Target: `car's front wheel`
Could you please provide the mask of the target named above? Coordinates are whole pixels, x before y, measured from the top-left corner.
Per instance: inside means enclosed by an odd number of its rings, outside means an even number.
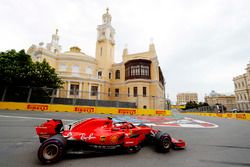
[[[160,131],[160,133],[156,135],[156,149],[160,152],[165,153],[170,151],[172,143],[171,144],[171,139],[170,135],[166,133],[161,133]]]

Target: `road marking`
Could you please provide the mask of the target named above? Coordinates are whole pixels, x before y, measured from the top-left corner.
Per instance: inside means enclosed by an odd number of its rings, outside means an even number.
[[[146,116],[137,116],[139,117],[133,116],[134,117],[128,116],[117,116],[112,120],[117,121],[126,121],[131,122],[136,125],[143,123],[149,126],[169,127],[173,127],[192,128],[218,128],[218,125],[200,120],[194,119],[188,117],[180,118],[171,118],[160,116],[156,117]],[[32,117],[16,116],[4,115],[0,115],[0,118],[10,118],[21,119],[40,120],[45,120],[54,119],[52,118],[48,118],[42,117],[44,118],[38,117]],[[66,119],[62,119],[62,121],[67,122],[74,122],[78,120],[76,120]]]
[[[0,117],[6,118],[10,118],[23,119],[39,120],[48,120],[53,118],[47,118],[35,117],[31,117],[17,116],[12,116],[4,115],[0,115]],[[70,122],[75,121],[77,120],[63,119],[61,120],[63,121]]]
[[[191,128],[218,128],[218,125],[208,122],[187,117],[171,117],[157,116],[151,117],[153,116],[115,116],[113,120],[117,122],[122,121],[126,121],[131,122],[136,125],[140,124],[141,123],[145,124],[149,126],[169,127]]]

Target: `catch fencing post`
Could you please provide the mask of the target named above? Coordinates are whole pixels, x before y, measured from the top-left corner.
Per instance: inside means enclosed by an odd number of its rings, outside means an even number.
[[[4,101],[5,99],[6,94],[8,87],[5,87],[2,97],[2,99],[0,100]]]
[[[29,88],[28,97],[27,98],[27,102],[30,102],[31,92],[32,94],[32,88]]]
[[[50,104],[53,104],[54,98],[54,96],[56,89],[53,89],[51,99]]]

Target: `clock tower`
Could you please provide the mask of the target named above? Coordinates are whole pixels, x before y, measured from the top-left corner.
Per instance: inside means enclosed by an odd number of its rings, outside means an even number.
[[[111,71],[112,64],[114,64],[114,50],[115,42],[114,37],[115,33],[115,29],[112,27],[111,22],[112,17],[111,16],[109,13],[109,9],[107,7],[105,15],[104,13],[102,17],[102,24],[97,26],[97,33],[96,52],[96,58],[98,65],[99,69],[97,69],[98,71],[98,75],[100,74],[102,78],[106,78],[108,79],[109,74]]]

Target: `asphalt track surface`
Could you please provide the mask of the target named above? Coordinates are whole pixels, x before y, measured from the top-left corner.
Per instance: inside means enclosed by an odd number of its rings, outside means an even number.
[[[240,166],[238,167],[250,166],[250,122],[228,119],[209,117],[205,117],[188,115],[189,117],[200,120],[206,121],[212,123],[217,124],[218,128],[206,128],[156,127],[159,129],[166,131],[174,137],[183,139],[187,142],[188,146],[185,150],[176,151],[172,150],[166,154],[157,153],[153,147],[143,147],[141,151],[135,154],[109,155],[104,155],[98,154],[79,156],[69,156],[57,163],[48,166],[62,167],[66,166],[77,167],[81,166],[86,167],[136,167],[183,167],[221,167]],[[42,166],[37,158],[37,151],[40,144],[35,133],[35,126],[40,124],[50,118],[64,119],[64,123],[66,124],[73,120],[83,119],[97,116],[93,115],[76,113],[36,112],[26,111],[6,111],[2,110],[0,113],[0,167],[8,167],[6,166],[17,167]],[[176,117],[187,117],[180,114],[175,114]],[[107,115],[97,115],[99,116],[104,117]]]

